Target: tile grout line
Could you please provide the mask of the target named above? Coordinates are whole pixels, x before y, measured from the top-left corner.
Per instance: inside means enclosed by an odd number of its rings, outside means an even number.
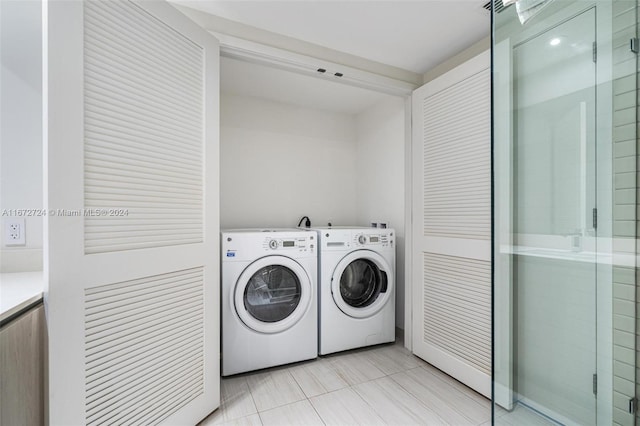
[[[316,408],[310,400],[311,399],[307,398],[308,403],[309,403],[316,414],[323,424],[326,426],[327,424],[319,412],[318,412]],[[330,392],[325,392],[325,394],[329,393]]]
[[[292,404],[308,399],[306,395],[302,389],[297,382],[294,376],[290,372],[287,367],[283,369],[275,370],[280,371],[287,373],[291,377],[302,393],[304,398],[271,407],[261,410],[257,406],[255,403],[255,399],[253,399],[253,393],[252,398],[258,414],[274,409],[283,407]],[[269,377],[271,377],[272,372],[269,372]],[[251,393],[251,389],[249,386],[249,390]]]
[[[370,407],[370,411],[374,414],[386,425],[388,425],[388,424],[378,413],[375,409],[375,407],[366,400],[353,386],[350,386],[351,390],[368,406]],[[367,383],[365,382],[364,382],[362,383]]]
[[[264,425],[264,421],[259,411],[256,413],[259,417],[260,423],[262,425]]]
[[[220,412],[222,424],[237,420],[251,416],[255,414],[259,414],[253,395],[251,391],[251,388],[247,379],[246,376],[242,378],[243,380],[252,402],[256,411],[251,413],[242,415],[238,417],[229,418],[225,418],[225,414],[226,410]],[[222,402],[220,408],[222,411]],[[231,378],[226,380],[232,380]]]
[[[301,390],[306,399],[311,406],[318,417],[325,426],[328,424],[324,421],[324,420],[320,414],[316,409],[309,397],[304,390],[301,385],[293,374],[291,374],[292,377]],[[325,391],[325,392],[315,396],[328,394],[329,392],[324,386],[320,384]],[[319,356],[315,359],[319,362],[320,361]]]
[[[447,383],[444,379],[433,373],[423,366],[415,367],[420,368],[424,371],[430,375],[438,382],[438,386],[450,386],[451,390],[459,395],[463,396],[468,403],[472,403],[478,407],[484,409],[481,404],[476,401],[471,397],[461,390],[451,384]],[[449,407],[458,412],[460,415],[468,420],[473,424],[474,420],[468,417],[464,412],[457,410],[455,406],[448,405]],[[466,387],[467,386],[452,377],[447,375],[450,379]],[[468,388],[472,392],[476,392],[472,389]],[[489,421],[492,419],[490,414]],[[429,365],[433,368],[434,368],[430,363]],[[479,423],[480,426],[484,423]],[[443,371],[442,373],[446,375]]]
[[[301,390],[306,399],[309,400],[309,397],[304,390],[300,382],[296,379],[295,375],[294,375],[290,373],[293,379]],[[328,393],[328,392],[324,386],[321,387],[326,391],[324,393],[320,394],[320,395]],[[319,357],[315,359],[319,361],[320,360]]]
[[[344,389],[348,389],[352,391],[356,395],[365,403],[365,405],[369,407],[371,412],[383,422],[386,424],[388,423],[375,411],[375,407],[374,407],[353,387],[363,384],[375,381],[388,376],[391,380],[391,374],[396,374],[410,370],[406,367],[405,369],[395,373],[386,374],[384,370],[378,369],[383,375],[383,376],[366,380],[361,382],[352,384],[348,383],[347,387],[339,389],[333,391],[329,391],[323,386],[325,392],[316,396],[326,395],[335,392],[337,392]],[[311,401],[308,396],[307,399],[323,423],[326,425],[326,423]],[[359,354],[365,355],[365,358],[375,366],[374,360],[366,356],[367,350],[359,352]],[[406,392],[413,396],[409,391]],[[435,415],[438,417],[440,416]],[[417,368],[419,367],[414,367]],[[295,381],[295,376],[294,379]]]
[[[433,414],[441,420],[442,420],[443,424],[447,424],[447,422],[436,412],[431,408],[424,404],[422,398],[420,398],[416,395],[409,389],[402,385],[402,384],[395,380],[389,374],[389,379],[391,380],[402,389],[409,395],[413,397],[418,403],[421,406]],[[404,374],[414,368],[412,368],[393,374]],[[472,421],[465,416],[460,412],[459,412],[461,416],[465,417],[468,420]],[[448,406],[456,411],[454,407]],[[419,366],[415,368],[420,368]]]
[[[265,424],[264,423],[261,416],[260,415],[260,411],[259,411],[252,392],[251,387],[249,384],[249,382],[246,377],[244,379],[247,386],[247,388],[249,391],[250,396],[254,406],[256,410],[256,413],[254,414],[258,414],[261,425]]]

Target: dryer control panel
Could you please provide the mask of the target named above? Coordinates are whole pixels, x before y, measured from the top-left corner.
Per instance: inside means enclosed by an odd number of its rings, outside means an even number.
[[[306,238],[273,238],[269,237],[264,239],[263,247],[272,251],[305,251],[313,247],[309,239],[305,237]]]
[[[293,258],[305,258],[317,256],[317,233],[308,231],[276,232],[235,232],[231,231],[222,233],[221,240],[222,257],[223,261],[231,261],[254,260],[261,257],[269,255],[281,255]]]

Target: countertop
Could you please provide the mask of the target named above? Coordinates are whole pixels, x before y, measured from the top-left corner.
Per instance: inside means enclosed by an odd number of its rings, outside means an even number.
[[[38,272],[0,273],[0,323],[30,306],[42,300],[44,287],[43,272]]]

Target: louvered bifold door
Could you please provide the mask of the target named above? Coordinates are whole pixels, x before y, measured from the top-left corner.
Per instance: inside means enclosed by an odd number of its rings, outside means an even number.
[[[45,1],[45,100],[46,202],[47,206],[45,275],[48,281],[46,300],[49,335],[49,420],[51,425],[123,425],[196,424],[219,406],[219,140],[219,50],[217,40],[166,2],[115,0]]]
[[[485,52],[413,92],[413,117],[412,168],[413,239],[412,261],[413,331],[412,346],[415,354],[488,397],[491,392],[491,124],[489,52]]]

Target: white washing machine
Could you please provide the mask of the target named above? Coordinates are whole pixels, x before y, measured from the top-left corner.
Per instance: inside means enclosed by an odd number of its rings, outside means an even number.
[[[393,229],[329,227],[331,228],[314,228],[318,234],[319,254],[319,354],[323,355],[350,349],[395,341],[395,234]]]
[[[312,232],[297,230],[253,230],[224,230],[221,235],[222,335],[222,375],[225,376],[310,359],[317,358],[317,235]]]

